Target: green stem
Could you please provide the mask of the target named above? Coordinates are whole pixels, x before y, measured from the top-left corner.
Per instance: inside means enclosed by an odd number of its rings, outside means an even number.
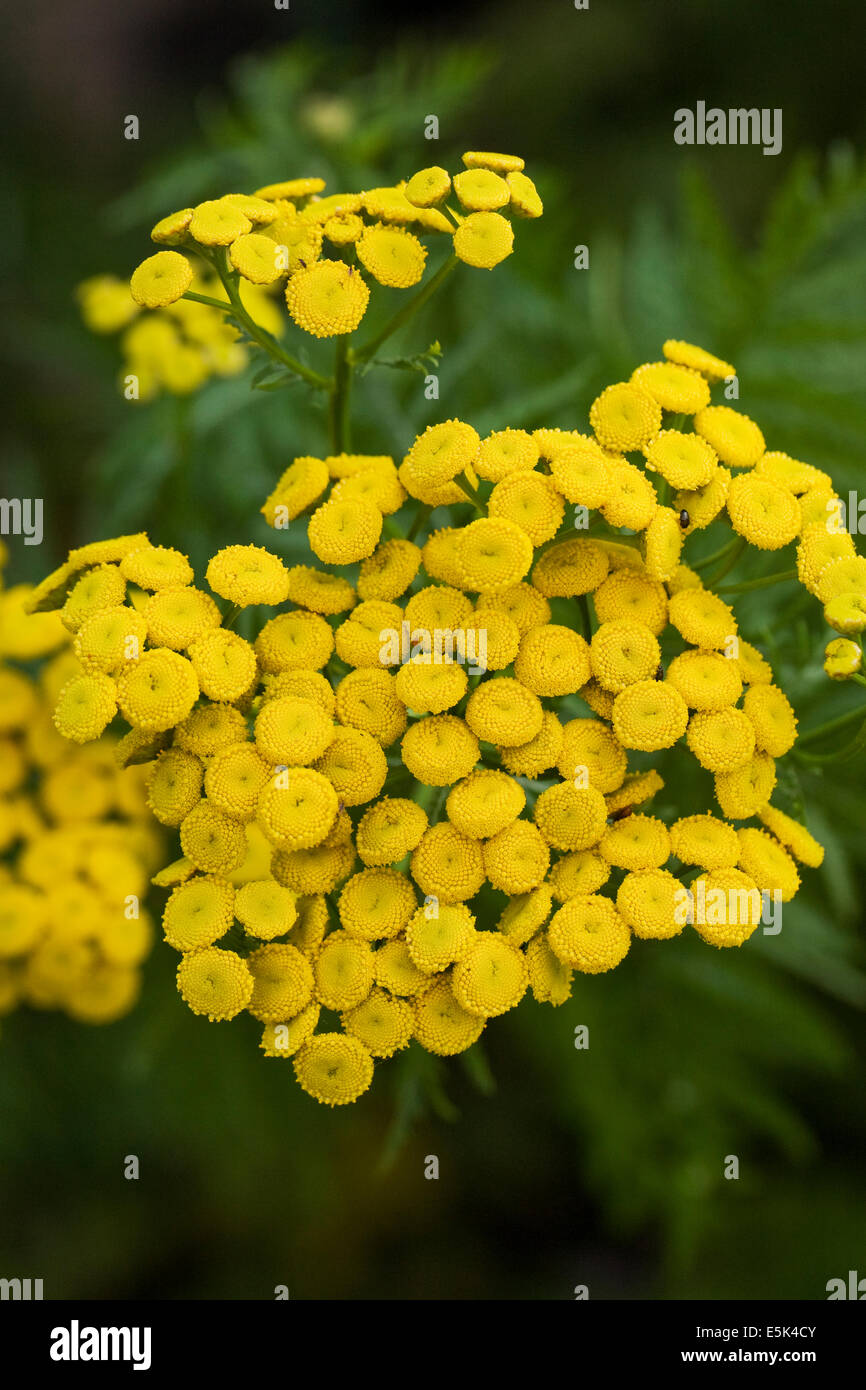
[[[345,334],[337,338],[335,354],[335,370],[330,409],[330,421],[331,443],[334,454],[341,454],[347,451],[350,446],[349,406],[351,395],[353,368],[349,355],[348,338]]]
[[[799,760],[808,765],[819,765],[840,762],[848,763],[857,759],[866,748],[866,720],[863,725],[852,741],[836,752],[824,754],[811,754],[795,750]]]
[[[861,674],[857,673],[853,673],[849,678],[849,679],[862,686],[866,687],[866,679]]]
[[[699,572],[715,564],[724,559],[737,547],[740,538],[736,536],[733,540],[729,541],[719,549],[708,556],[697,561],[691,566],[695,571]]]
[[[242,609],[240,605],[232,603],[227,610],[222,621],[222,626],[226,629],[231,629],[234,625]]]
[[[353,365],[362,365],[368,362],[391,336],[413,318],[440,286],[458,263],[458,257],[452,254],[439,269],[385,326],[378,335],[363,346],[350,352],[350,360]]]
[[[588,601],[586,594],[581,594],[578,599],[578,604],[581,616],[581,621],[584,638],[588,644],[592,638],[592,625]]]
[[[862,706],[825,723],[814,729],[806,732],[799,739],[797,745],[798,752],[806,744],[814,742],[842,731],[859,721],[866,720],[866,707]]]
[[[736,564],[748,544],[744,537],[738,537],[731,547],[729,553],[717,569],[705,578],[704,582],[709,587],[716,585]]]
[[[229,297],[233,316],[246,332],[267,354],[317,389],[330,391],[333,387],[332,381],[304,365],[285,351],[272,335],[255,323],[241,301],[237,273],[229,272],[226,257],[214,257],[214,265]]]
[[[471,483],[465,473],[461,473],[453,480],[460,489],[473,504],[481,517],[486,517],[487,513],[483,501],[479,492]]]
[[[234,315],[234,308],[230,301],[221,301],[214,298],[191,291],[186,291],[182,298],[189,300],[215,308],[230,315]]]
[[[797,570],[794,568],[757,579],[740,583],[721,586],[716,592],[723,593],[740,593],[767,587],[780,583],[789,581],[797,578]]]
[[[413,542],[416,536],[429,517],[432,510],[431,506],[421,503],[418,508],[409,530],[406,535],[406,539]]]

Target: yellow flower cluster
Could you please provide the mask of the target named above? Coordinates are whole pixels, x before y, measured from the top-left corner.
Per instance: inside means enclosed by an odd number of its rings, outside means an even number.
[[[820,521],[827,476],[766,449],[759,428],[742,413],[711,401],[711,387],[734,368],[689,343],[666,342],[663,359],[606,388],[590,407],[590,430],[501,430],[482,439],[468,423],[452,419],[426,429],[402,458],[349,455],[294,459],[261,510],[276,531],[305,514],[314,564],[288,566],[266,547],[231,545],[213,556],[200,590],[186,557],[135,535],[82,548],[40,586],[30,608],[58,607],[85,670],[60,690],[54,722],[65,736],[86,743],[119,713],[130,727],[122,745],[147,765],[148,804],[159,822],[178,831],[181,856],[154,879],[171,890],[163,920],[166,941],[181,954],[177,987],[192,1011],[218,1021],[246,1012],[261,1024],[265,1055],[292,1059],[300,1087],[326,1105],[351,1103],[370,1086],[375,1064],[415,1040],[438,1056],[458,1054],[527,993],[554,1006],[569,998],[574,972],[603,973],[622,962],[633,938],[670,939],[689,922],[709,945],[737,947],[759,926],[766,892],[788,902],[824,852],[806,829],[771,804],[777,765],[797,740],[797,717],[764,656],[739,635],[734,609],[682,560],[683,541],[718,517],[761,550],[797,544],[800,578],[824,603],[862,590],[861,562]],[[646,759],[679,745],[711,775],[716,807],[670,821],[651,809],[665,779]],[[475,155],[453,183],[463,206],[492,216],[517,171]],[[447,175],[425,170],[400,195],[432,204]],[[274,607],[249,641],[230,631],[238,608]],[[466,508],[423,534],[428,508]],[[398,518],[404,504],[416,513],[410,536]]]
[[[141,964],[151,949],[155,929],[143,904],[149,878],[162,856],[162,838],[148,813],[142,768],[120,768],[115,758],[113,741],[105,737],[83,748],[72,748],[55,727],[52,716],[59,689],[84,670],[71,647],[69,634],[56,612],[27,617],[22,606],[31,591],[27,585],[0,591],[0,1015],[22,1006],[61,1010],[80,1023],[108,1023],[127,1013],[139,996]],[[27,669],[38,661],[37,677]]]

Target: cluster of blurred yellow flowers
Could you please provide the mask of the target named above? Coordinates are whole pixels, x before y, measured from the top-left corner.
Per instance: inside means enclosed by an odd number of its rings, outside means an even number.
[[[265,1055],[292,1059],[299,1086],[326,1105],[348,1104],[369,1088],[375,1064],[415,1041],[437,1056],[461,1053],[529,991],[538,1002],[559,1005],[570,997],[574,973],[601,974],[623,961],[634,938],[671,939],[689,922],[709,945],[741,946],[759,926],[766,894],[787,903],[824,851],[806,828],[772,804],[777,762],[795,747],[798,719],[764,655],[740,636],[735,611],[714,586],[748,545],[766,552],[796,546],[796,575],[858,654],[866,563],[833,525],[835,494],[828,474],[767,447],[758,425],[730,405],[712,403],[712,388],[735,368],[693,345],[669,340],[662,358],[603,390],[589,410],[590,431],[501,429],[482,439],[468,422],[447,419],[421,433],[403,458],[342,454],[294,459],[261,509],[277,533],[303,516],[314,563],[289,566],[270,548],[233,544],[214,554],[200,588],[186,556],[134,534],[80,548],[27,599],[30,610],[58,609],[80,666],[59,691],[53,721],[63,737],[85,745],[121,716],[120,760],[144,764],[149,807],[160,824],[178,831],[180,855],[153,878],[170,891],[163,918],[164,939],[180,954],[177,987],[192,1011],[218,1021],[247,1012],[260,1024]],[[680,743],[709,775],[707,803],[677,817],[651,811],[677,797],[654,763]],[[689,537],[717,520],[731,525],[733,541],[699,568],[682,559]],[[241,609],[278,609],[249,627],[249,641],[232,630]],[[436,529],[428,521],[435,508],[461,508]]]
[[[32,591],[28,585],[0,590],[0,1013],[6,1014],[23,1004],[39,1009],[59,1009],[78,1022],[107,1023],[125,1014],[138,998],[142,962],[151,950],[154,931],[143,902],[162,853],[162,836],[148,812],[142,769],[120,770],[113,756],[114,740],[107,736],[83,748],[71,747],[54,726],[53,713],[61,689],[82,668],[74,654],[69,633],[55,612],[28,616],[22,607]]]

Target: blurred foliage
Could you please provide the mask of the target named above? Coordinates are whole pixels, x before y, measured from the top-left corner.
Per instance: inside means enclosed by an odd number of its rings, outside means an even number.
[[[15,1019],[3,1032],[1,1164],[18,1203],[40,1202],[42,1222],[7,1226],[3,1263],[52,1275],[52,1294],[263,1297],[280,1281],[300,1296],[567,1297],[580,1281],[597,1297],[821,1297],[827,1279],[857,1265],[866,1215],[856,1156],[866,1136],[862,1015],[866,1000],[861,904],[864,860],[862,767],[798,762],[780,790],[787,808],[803,807],[828,856],[785,912],[783,932],[717,955],[690,933],[671,943],[636,942],[625,965],[606,977],[577,977],[572,1002],[556,1011],[527,1002],[484,1034],[483,1048],[446,1065],[413,1050],[377,1076],[372,1095],[346,1113],[323,1113],[256,1052],[256,1026],[218,1030],[190,1016],[175,998],[168,951],[158,954],[140,1011],[108,1031],[81,1036],[41,1018]],[[843,144],[822,158],[804,154],[789,165],[747,247],[728,222],[702,166],[686,161],[675,206],[639,201],[622,227],[585,207],[575,216],[580,174],[557,164],[533,168],[547,212],[494,278],[464,268],[393,346],[407,357],[440,343],[440,401],[427,402],[417,373],[375,370],[357,385],[354,447],[399,455],[430,421],[456,414],[478,427],[583,426],[597,390],[657,356],[666,336],[695,340],[738,364],[742,408],[759,422],[771,445],[830,471],[843,495],[862,480],[866,414],[866,166]],[[237,64],[226,95],[201,101],[196,132],[113,203],[90,272],[124,269],[109,236],[146,251],[146,227],[166,211],[226,189],[318,172],[336,189],[394,180],[426,162],[453,162],[461,148],[422,148],[426,112],[449,109],[451,130],[483,89],[486,59],[468,48],[425,62],[397,53],[342,85],[331,54],[294,48]],[[196,565],[228,541],[269,542],[291,561],[306,552],[302,527],[275,538],[257,508],[294,455],[323,452],[325,420],[306,390],[251,392],[251,375],[207,386],[195,399],[135,407],[115,398],[111,346],[87,341],[82,330],[73,340],[100,425],[76,486],[68,539],[147,527],[155,540],[188,550]],[[777,587],[741,599],[741,633],[765,649],[806,730],[855,703],[851,690],[828,685],[820,666],[825,633],[818,603]],[[709,805],[705,775],[687,758],[673,762],[659,811],[667,817]],[[135,1207],[119,1176],[124,1153],[141,1153],[145,1176]],[[426,1153],[441,1156],[440,1182],[423,1182]],[[723,1180],[725,1155],[740,1156],[740,1182]],[[590,270],[574,270],[574,243],[590,247]],[[574,1049],[576,1025],[589,1026],[590,1049]],[[695,542],[711,553],[720,542],[713,527]],[[67,1188],[75,1180],[79,1197],[67,1217]]]

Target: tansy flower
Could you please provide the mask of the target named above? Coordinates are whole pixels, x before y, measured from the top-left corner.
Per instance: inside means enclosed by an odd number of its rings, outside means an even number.
[[[84,621],[96,613],[123,604],[126,592],[126,583],[117,565],[104,564],[87,571],[72,587],[61,610],[61,620],[68,631],[76,633]]]
[[[398,665],[400,657],[399,637],[404,616],[403,611],[398,605],[377,600],[368,600],[359,604],[345,621],[341,623],[336,632],[336,653],[341,660],[358,669]]]
[[[246,721],[242,713],[231,705],[207,703],[198,707],[175,728],[175,740],[178,747],[203,759],[208,759],[221,750],[244,741],[247,737]]]
[[[431,425],[417,437],[404,460],[404,464],[412,475],[426,487],[439,487],[456,477],[460,473],[472,468],[479,452],[481,441],[473,427],[457,419]]]
[[[113,276],[103,275],[90,278],[76,287],[76,296],[80,305],[83,320],[91,331],[102,334],[113,333],[126,326],[138,313],[139,307],[133,299],[128,284]]]
[[[683,534],[678,513],[668,507],[659,506],[654,513],[652,518],[644,533],[644,557],[647,575],[654,579],[667,581],[671,579],[676,570],[683,545]]]
[[[599,623],[604,624],[621,620],[631,620],[650,630],[657,638],[667,625],[668,598],[663,584],[637,569],[623,568],[611,572],[593,594],[593,603]]]
[[[235,899],[235,915],[251,937],[259,937],[259,941],[271,941],[275,937],[283,937],[297,921],[297,900],[294,894],[270,878],[260,878],[244,884],[239,889]]]
[[[550,864],[550,851],[544,837],[538,828],[526,820],[516,819],[485,842],[483,849],[483,863],[486,876],[493,886],[511,895],[526,893],[538,887],[544,879]]]
[[[706,381],[700,373],[689,367],[667,361],[645,364],[639,367],[632,373],[631,382],[649,393],[665,411],[692,415],[710,404],[710,392]]]
[[[545,597],[531,584],[522,581],[508,589],[486,597],[478,605],[476,611],[494,609],[504,613],[512,620],[521,636],[532,627],[549,622],[551,618],[551,608]]]
[[[552,478],[555,486],[569,502],[593,509],[603,506],[610,498],[612,484],[610,462],[598,442],[590,437],[575,434],[566,437],[566,441],[555,445],[542,444],[545,454],[549,457]],[[552,432],[543,432],[549,436]]]
[[[744,683],[751,685],[772,683],[773,677],[772,668],[761,653],[753,646],[740,638],[738,642],[738,655],[735,659]]]
[[[534,999],[539,1003],[548,1003],[555,1007],[565,1003],[571,995],[573,972],[571,968],[563,964],[551,949],[547,932],[537,935],[529,944],[526,951],[526,961],[529,973],[530,986]]]
[[[273,772],[271,767],[260,754],[255,746],[249,743],[237,743],[215,753],[209,762],[205,773],[204,788],[209,801],[230,816],[244,822],[252,820],[256,814],[259,798]],[[162,756],[162,761],[178,750],[171,750]],[[190,783],[195,778],[190,774]]]
[[[180,827],[180,839],[182,852],[201,872],[227,875],[240,866],[246,854],[246,838],[242,825],[203,798],[193,808],[184,819]]]
[[[617,528],[623,527],[638,531],[644,530],[652,520],[658,504],[655,489],[650,479],[636,466],[624,460],[609,461],[608,470],[609,494],[601,508],[602,514],[610,526]]]
[[[446,812],[450,821],[462,834],[475,839],[487,838],[495,835],[513,822],[521,813],[525,805],[525,793],[518,783],[504,773],[489,769],[480,769],[472,773],[453,787],[446,801]]]
[[[348,1035],[361,1041],[369,1050],[373,1057],[389,1057],[409,1044],[414,1028],[415,1018],[414,1008],[404,1000],[392,997],[381,989],[373,989],[366,999],[353,1009],[344,1013],[341,1020]]]
[[[333,729],[333,738],[324,754],[315,764],[316,768],[331,781],[344,805],[355,806],[371,801],[381,790],[387,774],[387,762],[380,743],[367,732],[352,728],[338,726]]]
[[[791,901],[796,894],[800,885],[800,878],[793,859],[774,837],[765,831],[752,828],[744,828],[737,831],[740,849],[738,867],[751,877],[762,892],[779,893],[783,902]]]
[[[153,732],[165,730],[181,723],[191,711],[199,695],[198,679],[191,662],[174,651],[164,648],[143,653],[141,658],[122,673],[117,684],[117,704],[126,721],[137,728]]]
[[[357,328],[366,310],[369,299],[369,289],[361,275],[342,261],[323,260],[296,271],[289,278],[286,289],[286,300],[290,315],[298,327],[316,337],[323,338],[349,334]]]
[[[515,170],[506,173],[506,182],[508,186],[511,200],[511,211],[519,217],[534,219],[543,215],[543,204],[533,180],[520,171]]]
[[[254,981],[253,993],[247,1007],[248,1012],[260,1021],[275,1023],[294,1016],[310,1003],[313,990],[313,971],[307,958],[292,945],[285,943],[268,943],[254,951],[247,957],[247,964]]]
[[[361,859],[369,868],[396,864],[416,847],[428,825],[427,814],[413,800],[385,796],[363,814],[356,831],[356,848]]]
[[[362,218],[356,213],[342,212],[329,217],[323,228],[324,236],[334,244],[341,247],[357,243],[363,233],[365,225]]]
[[[233,922],[235,893],[232,885],[225,880],[211,876],[194,878],[172,890],[163,914],[163,926],[166,942],[180,952],[194,951],[212,945],[224,935]]]
[[[663,350],[665,358],[674,363],[691,368],[700,372],[711,381],[718,381],[737,376],[735,368],[728,363],[701,348],[680,340],[671,340],[664,341]]]
[[[687,744],[702,767],[714,772],[733,770],[749,762],[755,750],[755,726],[743,711],[732,707],[714,712],[698,712],[692,715],[687,732]]]
[[[797,720],[790,703],[782,690],[772,684],[758,684],[747,689],[743,702],[745,715],[753,727],[758,748],[776,758],[781,757],[792,748],[797,736]]]
[[[349,501],[360,500],[370,502],[385,515],[390,515],[399,510],[407,498],[407,494],[400,481],[397,470],[393,466],[389,469],[379,467],[357,473],[336,483],[331,490],[331,500]]]
[[[746,819],[757,814],[769,800],[776,783],[775,765],[771,756],[763,752],[756,752],[748,763],[733,771],[715,774],[715,791],[717,800],[724,815],[730,819]]]
[[[389,867],[367,867],[349,878],[343,888],[338,901],[338,911],[343,928],[351,935],[369,941],[394,938],[406,929],[416,907],[416,898],[411,884],[404,875]]]
[[[374,983],[374,956],[369,942],[342,930],[330,932],[325,940],[314,964],[315,988],[316,996],[326,1008],[341,1010],[354,1007],[367,997]]]
[[[765,451],[764,437],[757,425],[747,416],[727,406],[708,406],[694,414],[694,430],[714,448],[720,460],[731,467],[750,468],[754,466]]]
[[[546,597],[573,597],[594,591],[607,575],[610,561],[602,548],[590,540],[575,539],[556,543],[543,552],[535,564],[532,575],[532,585]]]
[[[287,851],[279,850],[274,854],[271,863],[271,871],[275,879],[296,894],[304,896],[329,893],[348,876],[354,866],[355,858],[354,851],[350,845],[342,844],[329,847],[319,845],[312,848]]]
[[[252,221],[237,205],[225,199],[203,201],[194,208],[188,227],[189,234],[202,245],[211,246],[230,246],[235,240],[250,233],[252,228]]]
[[[336,694],[336,714],[340,722],[371,734],[384,747],[388,747],[405,732],[407,725],[406,707],[399,697],[393,676],[384,670],[363,668],[348,673],[339,684]]]
[[[170,587],[177,587],[189,584],[193,581],[194,573],[187,557],[177,550],[169,547],[146,545],[137,548],[124,555],[120,562],[121,574],[130,582],[145,590],[154,590]]]
[[[461,903],[448,904],[442,903],[435,916],[429,916],[423,907],[416,910],[407,925],[405,939],[410,960],[417,969],[427,975],[439,973],[462,958],[472,947],[476,939],[475,916]]]
[[[384,943],[374,953],[376,984],[387,990],[390,994],[410,998],[427,990],[430,984],[430,975],[418,969],[411,959],[405,938],[401,937]]]
[[[466,659],[471,662],[473,654],[476,662],[488,671],[502,671],[515,659],[520,643],[520,632],[515,622],[504,612],[492,606],[492,599],[488,598],[478,605],[475,611],[461,620],[458,630],[462,637]]]
[[[207,581],[214,592],[241,608],[255,604],[275,605],[284,602],[288,596],[288,572],[281,559],[263,547],[252,545],[233,545],[219,550],[209,562],[206,573]]]
[[[356,249],[359,260],[378,283],[397,288],[407,288],[418,283],[423,276],[427,251],[415,235],[404,228],[378,224],[366,228],[356,244]]]
[[[445,904],[466,901],[478,892],[485,878],[481,844],[461,834],[448,822],[441,822],[426,830],[411,857],[411,874],[423,894],[433,896]]]
[[[408,181],[404,190],[406,198],[415,206],[425,208],[431,207],[441,202],[447,195],[451,188],[451,178],[447,171],[439,166],[432,166],[418,171]]]
[[[436,630],[445,630],[455,627],[472,613],[471,600],[458,589],[443,585],[428,585],[417,591],[406,604],[405,618],[413,632],[417,629],[426,631],[432,643]]]
[[[271,674],[304,670],[317,671],[327,663],[334,649],[334,639],[332,629],[323,617],[313,613],[300,610],[280,614],[265,624],[255,641],[254,648],[263,672]]]
[[[471,169],[488,169],[503,174],[524,170],[524,160],[518,156],[494,152],[469,151],[463,154],[462,161],[465,167]]]
[[[73,649],[84,670],[112,674],[123,668],[127,661],[137,659],[147,639],[147,624],[143,616],[126,605],[117,605],[99,611],[83,622],[76,635]]]
[[[161,824],[178,827],[200,799],[203,779],[203,767],[199,758],[181,748],[169,748],[160,753],[147,770],[147,804],[155,817]]]
[[[755,475],[766,479],[798,495],[806,493],[814,489],[832,490],[832,480],[829,475],[811,465],[792,458],[783,451],[766,451],[755,466]]]
[[[724,508],[732,479],[731,472],[719,465],[715,470],[709,482],[703,486],[692,490],[679,490],[674,497],[674,507],[679,512],[686,511],[690,522],[683,533],[687,536],[695,530],[704,529],[712,523]]]
[[[455,998],[451,979],[446,975],[439,978],[419,997],[416,1008],[415,1037],[426,1051],[442,1056],[453,1056],[465,1051],[474,1044],[484,1029],[485,1018],[468,1012]]]
[[[661,425],[661,410],[655,398],[640,386],[625,381],[607,387],[593,403],[590,410],[590,423],[598,441],[604,449],[616,452],[626,452],[639,449],[657,434]]]
[[[276,1023],[267,1023],[264,1027],[261,1041],[259,1045],[266,1057],[278,1058],[294,1056],[313,1035],[318,1024],[322,1006],[314,1001],[293,1018]]]
[[[669,620],[687,642],[704,649],[725,648],[730,638],[737,633],[737,624],[732,610],[721,598],[703,589],[692,589],[679,592],[671,597],[669,603]]]
[[[329,925],[328,907],[324,897],[319,895],[295,897],[296,920],[288,935],[289,942],[310,958],[315,958]]]
[[[725,657],[719,652],[703,650],[691,650],[682,653],[670,662],[665,675],[666,683],[676,689],[690,708],[701,710],[719,710],[736,703],[742,693],[743,681],[739,661]],[[740,642],[741,653],[745,644]]]
[[[325,180],[319,177],[300,177],[267,185],[255,190],[254,198],[270,201],[288,199],[299,199],[311,195],[319,194],[326,186]]]
[[[283,850],[309,849],[321,844],[333,826],[339,807],[338,795],[328,778],[313,768],[293,767],[286,772],[273,774],[260,793],[257,805],[258,822],[270,842]]]
[[[600,840],[606,824],[607,810],[602,793],[592,786],[577,788],[570,781],[552,786],[541,792],[536,801],[533,814],[536,825],[544,838],[553,848],[565,851],[583,850],[592,847]]]
[[[822,604],[826,604],[836,597],[853,593],[862,595],[866,593],[866,557],[858,556],[847,558],[832,560],[821,570],[815,586],[816,596]]]
[[[683,697],[674,685],[666,681],[644,679],[625,688],[615,697],[612,715],[614,734],[624,747],[646,751],[655,751],[673,746],[686,730],[688,722],[688,707]]]
[[[524,430],[506,429],[490,433],[482,442],[473,466],[479,477],[497,483],[516,473],[534,469],[539,457],[539,450],[531,435]]]
[[[495,211],[506,206],[510,200],[510,191],[505,179],[490,169],[473,168],[462,171],[455,176],[453,182],[454,189],[462,206],[471,212]]]
[[[654,939],[670,938],[680,933],[685,922],[677,920],[676,911],[682,886],[677,878],[666,869],[654,868],[634,871],[626,874],[617,892],[616,901],[617,910],[638,937]]]
[[[759,549],[774,550],[782,548],[797,536],[801,528],[800,504],[791,492],[768,479],[754,474],[744,474],[732,478],[726,502],[729,517],[734,530]]]
[[[541,728],[534,737],[521,744],[498,747],[504,767],[514,776],[536,777],[554,766],[561,753],[563,738],[563,730],[558,718],[552,711],[543,711]]]
[[[318,570],[310,566],[296,565],[289,570],[289,599],[301,607],[317,613],[332,616],[351,609],[357,601],[357,597],[350,583],[345,578]]]
[[[778,809],[767,804],[757,813],[762,822],[781,844],[788,848],[795,859],[809,867],[815,868],[820,866],[824,858],[824,849],[805,827]]]
[[[325,563],[344,565],[369,557],[376,548],[382,530],[382,513],[373,503],[359,498],[330,500],[318,508],[311,517],[308,526],[308,538],[311,549]]]
[[[240,193],[224,194],[222,201],[238,207],[249,219],[254,225],[267,225],[276,220],[278,213],[276,208],[269,202],[251,195]]]
[[[703,913],[695,912],[694,929],[707,943],[722,948],[742,945],[751,935],[760,921],[762,909],[761,895],[754,881],[746,874],[735,868],[727,868],[712,871],[694,880],[691,886],[694,901],[699,902],[702,896],[706,905]]]
[[[165,307],[180,299],[190,287],[193,279],[193,268],[186,257],[174,251],[161,251],[143,261],[132,274],[130,281],[130,293],[137,304],[149,309]]]
[[[696,865],[708,870],[732,867],[736,864],[739,853],[739,843],[736,830],[726,822],[709,813],[677,819],[670,828],[671,851],[683,864]]]
[[[370,1087],[373,1074],[373,1063],[371,1053],[358,1038],[338,1033],[315,1034],[300,1049],[293,1060],[296,1079],[303,1090],[320,1102],[330,1106],[343,1105],[353,1102]]]
[[[405,592],[415,577],[421,564],[422,552],[418,546],[404,539],[390,539],[378,545],[372,554],[362,560],[357,586],[358,594],[362,600],[393,601]]]
[[[577,779],[579,773],[584,773],[590,785],[605,793],[613,791],[621,785],[626,774],[627,754],[611,731],[600,720],[577,718],[564,725],[562,745],[556,764],[565,781]]]
[[[147,626],[148,638],[153,645],[179,651],[189,647],[210,630],[219,626],[221,617],[218,607],[210,596],[192,586],[160,589],[149,597],[142,606],[141,613]]]
[[[832,560],[854,558],[856,553],[852,536],[848,531],[828,530],[825,522],[817,522],[803,527],[797,550],[797,568],[799,581],[811,594],[817,594],[819,575]]]
[[[855,636],[866,628],[866,594],[852,592],[839,595],[829,600],[824,606],[824,618],[828,625],[845,636]]]
[[[513,230],[508,220],[496,211],[470,212],[454,233],[453,241],[455,255],[465,263],[478,268],[492,269],[511,254],[513,247]]]
[[[576,692],[590,676],[590,650],[584,639],[569,628],[556,624],[545,624],[530,629],[521,639],[519,650],[514,662],[515,676],[527,689],[540,696],[560,696]]]
[[[452,973],[452,989],[457,1003],[468,1013],[485,1019],[503,1014],[516,1006],[524,995],[529,983],[528,970],[523,952],[497,933],[484,932],[479,934],[469,951],[456,965]]]
[[[564,501],[550,479],[539,473],[522,471],[513,473],[495,485],[488,502],[489,517],[500,517],[513,522],[526,532],[535,547],[555,536],[564,516]]]
[[[621,619],[602,623],[593,635],[590,645],[591,672],[604,688],[616,693],[639,681],[645,681],[656,672],[661,658],[658,642],[649,628],[634,620]],[[586,670],[584,680],[591,674]]]
[[[547,935],[550,947],[558,959],[565,965],[587,974],[603,973],[619,964],[628,952],[631,942],[631,936],[628,926],[610,899],[596,894],[585,894],[572,897],[553,915]]]
[[[709,483],[719,465],[713,448],[698,435],[668,428],[659,432],[643,449],[648,468],[658,472],[675,488],[685,490],[695,490]]]
[[[527,942],[539,929],[549,917],[553,902],[553,893],[549,883],[542,883],[536,888],[524,893],[512,896],[499,918],[496,928],[514,945],[521,946]]]
[[[317,500],[327,489],[329,482],[329,469],[324,460],[309,456],[302,456],[295,459],[284,472],[276,486],[260,510],[271,526],[276,526],[279,519],[294,520]]]
[[[578,895],[595,894],[610,878],[611,867],[595,849],[566,853],[551,868],[548,880],[554,896],[558,902],[563,903]]]
[[[229,257],[232,265],[246,280],[259,285],[269,285],[274,283],[287,272],[279,263],[278,249],[273,240],[259,233],[250,233],[237,237],[230,246]]]
[[[319,704],[298,697],[286,695],[272,699],[263,706],[255,721],[255,741],[261,756],[269,763],[294,768],[311,763],[321,756],[332,740],[334,727],[331,720]]]
[[[396,694],[405,706],[417,713],[441,713],[459,703],[467,689],[467,676],[463,667],[452,662],[444,661],[433,664],[428,657],[421,656],[410,660],[399,668],[395,682]]]
[[[291,695],[310,700],[319,705],[331,718],[335,714],[335,694],[329,682],[319,671],[294,670],[273,675],[266,675],[262,678],[264,688],[261,694],[261,702],[284,695]]]
[[[466,723],[478,738],[506,747],[524,744],[539,734],[543,720],[543,711],[538,697],[516,680],[505,677],[494,677],[482,683],[470,696],[466,708]]]
[[[599,851],[606,860],[615,867],[631,871],[662,867],[669,857],[671,850],[669,832],[664,823],[656,818],[643,814],[635,814],[608,827],[599,841]]]
[[[185,954],[177,969],[177,985],[181,996],[194,1013],[207,1016],[211,1022],[232,1019],[246,1007],[253,993],[253,977],[246,963],[237,953],[213,946]]]

